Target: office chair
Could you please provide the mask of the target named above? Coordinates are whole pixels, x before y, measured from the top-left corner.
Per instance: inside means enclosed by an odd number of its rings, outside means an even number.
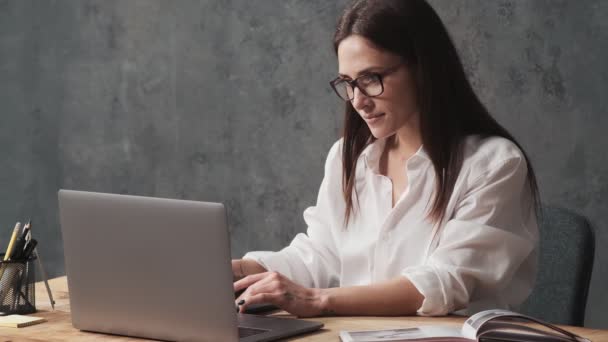
[[[585,217],[563,208],[544,206],[539,220],[540,242],[538,273],[535,286],[530,296],[520,309],[522,313],[533,316],[552,323],[579,326],[583,326],[587,296],[593,266],[595,242],[594,232],[592,227]]]

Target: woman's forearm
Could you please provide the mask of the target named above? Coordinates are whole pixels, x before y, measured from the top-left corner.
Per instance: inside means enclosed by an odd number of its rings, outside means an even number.
[[[266,272],[266,269],[255,261],[248,259],[236,259],[232,261],[232,265],[233,275],[235,280],[240,279],[248,275]]]
[[[244,276],[254,274],[265,272],[267,271],[264,267],[257,263],[256,261],[248,259],[241,259],[240,262],[240,269],[243,273]]]
[[[337,288],[319,289],[322,305],[322,310],[324,315],[369,315],[386,316],[413,315],[422,304],[424,297],[408,279],[404,277],[399,277],[392,280],[372,285]]]

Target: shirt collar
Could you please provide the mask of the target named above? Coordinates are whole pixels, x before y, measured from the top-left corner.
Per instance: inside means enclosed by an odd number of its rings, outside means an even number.
[[[361,155],[364,161],[366,167],[377,172],[379,171],[379,160],[386,144],[388,138],[384,138],[382,139],[378,139],[369,145],[362,151]],[[415,154],[410,157],[411,159],[413,158],[420,157],[426,160],[431,161],[430,157],[424,148],[422,144]]]

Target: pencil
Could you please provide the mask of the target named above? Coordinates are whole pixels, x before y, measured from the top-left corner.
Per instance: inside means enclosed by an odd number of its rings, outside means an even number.
[[[21,224],[19,223],[21,222],[17,222],[14,229],[8,245],[7,250],[4,257],[4,261],[5,261],[9,260],[12,254],[16,239],[19,234]]]

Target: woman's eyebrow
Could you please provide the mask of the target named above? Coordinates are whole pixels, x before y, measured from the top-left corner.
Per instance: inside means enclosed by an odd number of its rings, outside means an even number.
[[[378,69],[382,69],[385,67],[379,66],[371,66],[360,71],[356,74],[355,78],[363,74],[368,73],[371,71],[378,70]],[[350,78],[350,76],[343,74],[339,73],[338,75],[343,78]]]

